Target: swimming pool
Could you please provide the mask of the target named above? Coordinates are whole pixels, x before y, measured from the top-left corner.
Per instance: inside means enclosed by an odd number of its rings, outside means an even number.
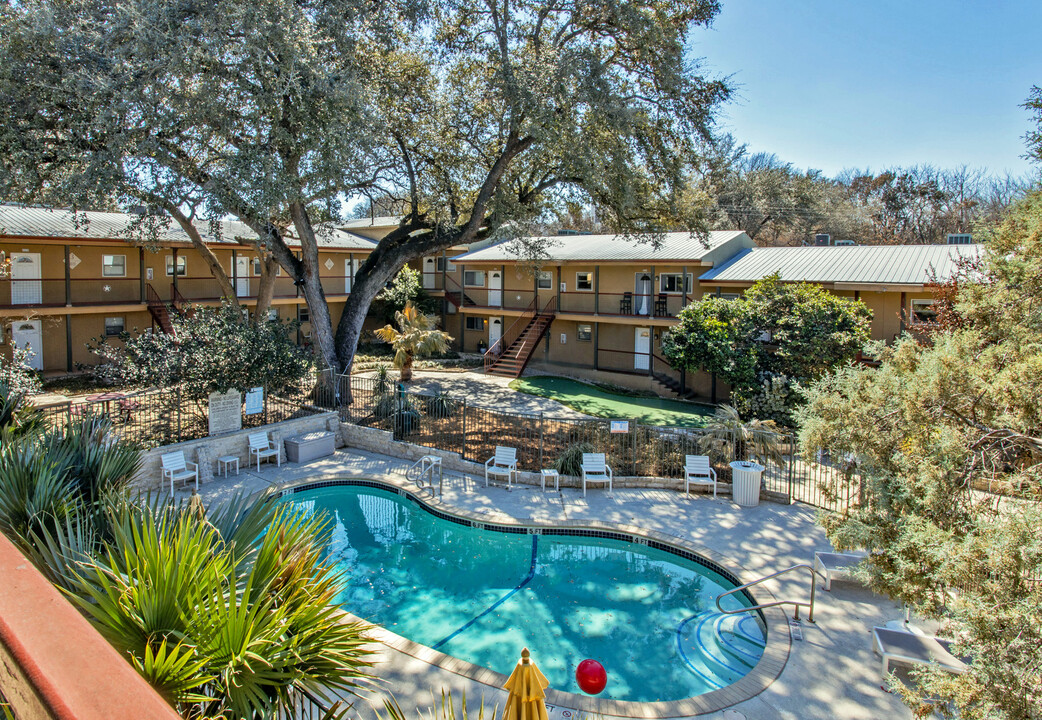
[[[586,657],[599,660],[608,671],[608,685],[600,697],[639,702],[679,700],[717,690],[738,680],[760,661],[767,632],[760,613],[718,614],[713,599],[736,585],[709,562],[629,540],[616,533],[544,528],[534,535],[522,527],[507,532],[478,528],[437,515],[414,501],[389,490],[351,485],[335,485],[316,488],[298,488],[284,499],[307,510],[327,513],[333,524],[328,553],[346,575],[345,588],[338,600],[346,610],[418,643],[463,660],[509,675],[523,646],[527,646],[554,689],[579,693],[574,677],[575,666]],[[739,593],[724,599],[726,610],[750,606],[749,598]]]

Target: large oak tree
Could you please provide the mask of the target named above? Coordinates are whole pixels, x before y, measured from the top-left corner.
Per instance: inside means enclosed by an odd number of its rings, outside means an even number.
[[[682,201],[685,177],[709,135],[715,110],[728,94],[726,83],[704,76],[686,53],[691,28],[708,24],[719,9],[715,0],[505,0],[408,2],[353,0],[33,0],[6,3],[0,13],[0,101],[11,113],[0,134],[5,196],[84,205],[101,197],[138,202],[144,194],[162,208],[190,191],[203,197],[209,214],[234,216],[252,228],[275,259],[296,279],[309,305],[319,361],[341,370],[349,368],[365,314],[376,293],[410,260],[495,234],[522,234],[526,225],[575,200],[591,205],[612,229],[642,238],[664,229],[702,229],[698,209]],[[319,278],[318,256],[323,228],[338,220],[347,204],[360,197],[401,208],[401,225],[384,238],[359,270],[335,334]],[[286,246],[289,233],[303,246],[299,258]]]

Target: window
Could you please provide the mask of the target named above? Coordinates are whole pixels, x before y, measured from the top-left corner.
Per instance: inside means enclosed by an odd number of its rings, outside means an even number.
[[[935,299],[914,299],[911,301],[913,322],[924,323],[930,323],[936,321],[937,313],[934,307]]]
[[[576,290],[581,291],[588,291],[593,290],[593,272],[578,272],[576,275]]]
[[[972,234],[968,233],[955,233],[947,235],[947,244],[951,245],[960,244],[973,244]]]
[[[553,285],[553,273],[550,271],[538,271],[536,275],[537,285],[537,289],[552,289]]]
[[[481,317],[469,316],[465,318],[465,329],[473,331],[485,331],[485,318]]]
[[[472,287],[485,287],[485,271],[467,270],[464,273],[464,285]]]
[[[105,317],[105,336],[117,336],[124,332],[125,328],[125,319],[121,317]]]
[[[579,342],[592,342],[592,326],[589,324],[577,324],[576,339]]]
[[[664,273],[660,275],[660,292],[665,293],[673,294],[690,293],[692,285],[692,274],[687,274],[686,279],[682,281],[683,273]],[[683,282],[683,289],[680,287]]]
[[[261,263],[260,257],[254,257],[252,263],[253,261],[253,275],[256,277],[260,277],[262,274]],[[275,268],[275,276],[281,276],[281,266],[276,263]]]
[[[717,297],[724,300],[735,300],[739,299],[740,295],[739,293],[720,293]]]
[[[126,255],[103,255],[103,270],[102,275],[105,277],[126,277]]]
[[[436,257],[436,270],[439,272],[445,271],[446,272],[454,272],[456,268],[455,264],[443,257]]]
[[[299,306],[297,312],[297,318],[300,323],[306,323],[310,322],[309,310],[307,306]]]
[[[186,256],[177,256],[177,267],[176,274],[179,276],[186,276]],[[174,275],[174,259],[172,255],[168,255],[165,260],[166,274],[168,276]]]

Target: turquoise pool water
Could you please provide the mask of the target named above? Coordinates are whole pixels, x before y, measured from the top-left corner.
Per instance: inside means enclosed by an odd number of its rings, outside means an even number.
[[[623,540],[548,534],[515,534],[475,528],[436,517],[408,498],[376,488],[343,485],[300,491],[285,499],[309,511],[327,513],[334,523],[328,553],[348,576],[340,600],[344,609],[414,641],[475,664],[509,675],[525,645],[555,689],[580,693],[574,679],[575,666],[586,657],[601,661],[608,673],[608,685],[600,697],[632,701],[676,700],[701,694],[734,682],[755,665],[764,649],[765,629],[757,612],[723,615],[715,611],[714,597],[735,585],[713,570],[672,553]],[[747,597],[736,595],[726,599],[727,610],[748,606]]]

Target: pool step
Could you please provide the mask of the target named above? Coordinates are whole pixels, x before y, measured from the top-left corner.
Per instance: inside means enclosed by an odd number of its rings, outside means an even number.
[[[705,612],[688,618],[678,626],[676,637],[678,653],[689,669],[713,687],[722,687],[745,675],[759,660],[765,645],[763,631],[755,617],[746,614],[738,615]]]

